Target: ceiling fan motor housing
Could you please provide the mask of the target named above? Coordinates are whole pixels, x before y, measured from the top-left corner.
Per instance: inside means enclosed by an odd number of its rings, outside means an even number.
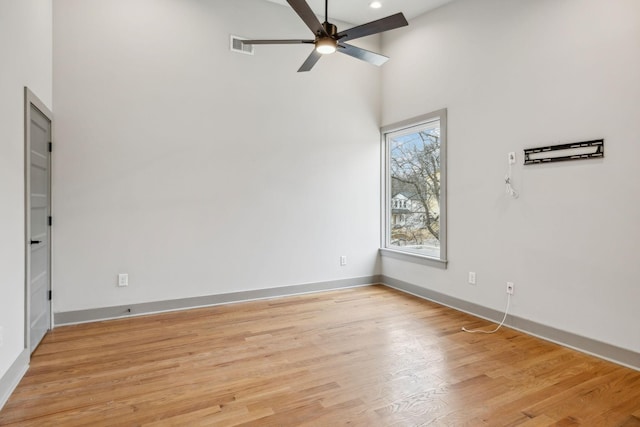
[[[335,25],[325,21],[322,25],[323,28],[327,35],[333,38],[337,35],[338,31],[337,32],[337,28]]]

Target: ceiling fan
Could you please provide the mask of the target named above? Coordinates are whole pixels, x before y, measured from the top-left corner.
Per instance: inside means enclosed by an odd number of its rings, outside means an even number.
[[[337,51],[377,66],[384,64],[390,58],[346,43],[348,41],[409,25],[403,14],[399,13],[339,32],[336,26],[328,22],[328,0],[325,0],[325,22],[321,23],[305,0],[286,0],[289,4],[314,34],[316,39],[274,40],[242,40],[243,45],[274,44],[314,44],[315,48],[297,72],[310,71],[322,55],[333,53]]]

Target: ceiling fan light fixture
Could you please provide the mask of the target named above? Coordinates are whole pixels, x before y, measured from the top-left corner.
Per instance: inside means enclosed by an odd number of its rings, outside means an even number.
[[[316,43],[316,51],[321,54],[325,55],[334,53],[337,49],[337,41],[329,37],[325,37],[320,39]]]

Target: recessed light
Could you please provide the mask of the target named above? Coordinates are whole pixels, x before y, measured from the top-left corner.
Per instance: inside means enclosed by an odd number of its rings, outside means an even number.
[[[378,9],[382,7],[382,3],[379,1],[372,1],[369,5],[370,7],[374,9]]]

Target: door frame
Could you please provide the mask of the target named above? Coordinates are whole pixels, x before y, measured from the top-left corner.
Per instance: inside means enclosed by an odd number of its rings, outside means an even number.
[[[51,127],[51,133],[53,133],[53,113],[26,85],[24,88],[24,134],[25,138],[24,143],[24,185],[25,207],[25,234],[24,239],[25,267],[25,322],[24,345],[26,350],[31,354],[30,343],[30,323],[31,300],[30,295],[31,279],[30,275],[31,249],[28,243],[31,238],[31,199],[30,195],[31,185],[31,175],[30,171],[31,165],[31,107],[35,107],[38,110],[50,121]],[[52,291],[51,264],[51,247],[52,231],[50,228],[48,241],[49,287],[49,291]],[[49,207],[51,210],[51,174],[52,155],[49,155],[49,180],[48,184],[49,200]],[[53,313],[52,300],[49,300],[50,315],[49,324],[49,328],[53,329]]]

